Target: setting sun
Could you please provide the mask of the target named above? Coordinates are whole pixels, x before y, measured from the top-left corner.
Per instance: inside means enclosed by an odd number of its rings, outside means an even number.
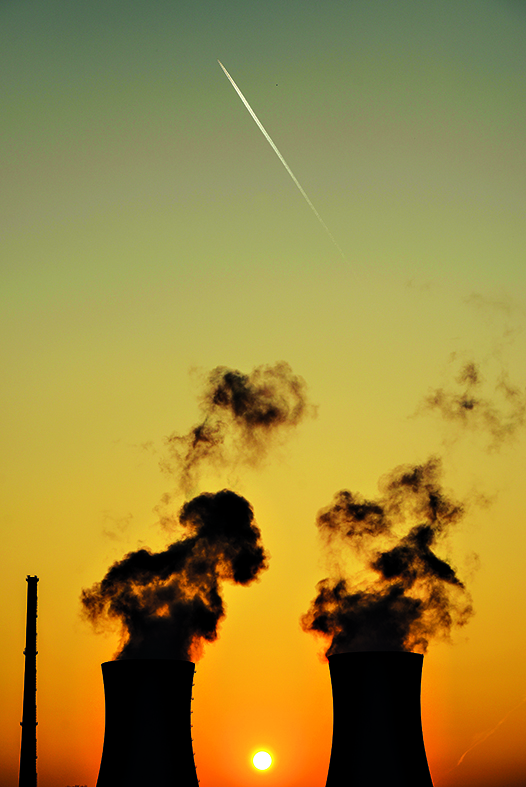
[[[258,751],[254,756],[252,761],[254,766],[259,770],[265,770],[269,768],[272,763],[272,758],[268,752],[262,751]]]

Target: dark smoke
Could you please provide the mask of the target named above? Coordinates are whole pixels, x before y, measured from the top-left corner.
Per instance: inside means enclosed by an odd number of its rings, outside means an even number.
[[[181,508],[178,520],[189,536],[169,545],[165,551],[156,553],[143,549],[128,554],[110,568],[101,582],[82,592],[81,598],[85,615],[94,624],[105,620],[121,622],[124,641],[117,659],[156,658],[195,659],[199,657],[204,641],[213,642],[217,637],[218,622],[226,615],[221,595],[221,583],[226,580],[243,585],[252,583],[267,566],[267,559],[251,507],[246,499],[227,489],[214,494],[206,493],[192,499]]]
[[[432,458],[421,466],[399,466],[379,482],[381,497],[371,501],[347,491],[339,492],[330,506],[319,512],[316,522],[321,533],[333,546],[336,538],[351,546],[364,560],[370,579],[352,582],[341,576],[324,579],[318,585],[318,594],[302,621],[303,630],[319,633],[331,640],[326,656],[344,652],[380,650],[425,652],[430,638],[448,636],[453,625],[464,625],[472,613],[469,595],[453,568],[435,553],[436,548],[452,526],[459,522],[464,513],[463,507],[446,496],[440,484],[441,469],[439,460]],[[406,534],[397,533],[402,527]]]
[[[201,402],[202,420],[186,435],[173,434],[166,439],[170,457],[164,462],[164,469],[179,479],[179,486],[187,494],[195,488],[200,469],[203,464],[235,464],[239,462],[255,464],[266,454],[275,435],[288,428],[296,426],[312,408],[307,404],[305,380],[293,373],[287,362],[279,362],[272,366],[257,366],[249,375],[221,366],[216,368],[210,373]]]
[[[425,398],[421,409],[428,411],[436,411],[445,419],[471,429],[488,433],[491,438],[490,449],[497,449],[517,431],[526,422],[526,392],[510,384],[505,373],[501,373],[495,386],[493,396],[489,398],[482,395],[483,379],[479,368],[473,361],[464,365],[455,381],[461,390],[453,391],[442,388],[433,389]]]

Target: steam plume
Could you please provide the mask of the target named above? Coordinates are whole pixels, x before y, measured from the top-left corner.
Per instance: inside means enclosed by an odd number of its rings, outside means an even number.
[[[338,492],[331,505],[319,512],[316,525],[329,544],[346,543],[364,560],[367,575],[352,582],[340,574],[323,580],[317,585],[318,593],[302,620],[304,630],[319,633],[331,640],[326,655],[351,651],[380,650],[425,652],[431,637],[447,637],[453,625],[464,625],[472,613],[470,598],[453,568],[433,551],[452,527],[460,521],[464,513],[463,506],[447,497],[440,485],[441,466],[438,459],[432,458],[422,465],[398,467],[380,480],[380,498],[372,501],[346,490]]]
[[[493,397],[490,399],[482,395],[483,379],[479,368],[473,361],[464,364],[456,380],[461,390],[453,391],[442,388],[433,389],[424,400],[422,409],[437,411],[445,420],[457,423],[467,428],[488,433],[491,438],[490,449],[498,448],[518,430],[526,422],[526,392],[510,384],[506,374],[502,372],[496,383]]]
[[[246,499],[227,489],[214,494],[204,493],[187,502],[180,510],[179,522],[189,535],[171,544],[163,552],[153,553],[146,549],[131,552],[111,567],[102,581],[82,591],[81,599],[86,617],[94,624],[106,620],[121,622],[123,638],[122,646],[116,658],[121,659],[146,658],[169,658],[194,660],[200,656],[204,641],[213,642],[217,637],[218,623],[225,615],[221,591],[222,582],[226,580],[243,585],[251,584],[267,566],[267,559],[251,507]]]
[[[305,381],[293,373],[287,362],[279,362],[272,366],[266,365],[257,367],[248,375],[236,370],[221,366],[217,367],[210,373],[201,403],[203,418],[187,435],[173,434],[166,439],[170,457],[164,462],[164,469],[179,479],[180,489],[189,494],[195,487],[201,467],[205,464],[245,463],[256,464],[267,452],[274,436],[298,424],[311,409],[307,403]]]

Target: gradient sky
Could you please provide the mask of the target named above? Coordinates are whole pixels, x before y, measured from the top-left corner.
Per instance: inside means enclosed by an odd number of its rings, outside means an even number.
[[[446,488],[471,501],[465,521],[451,542],[449,557],[469,583],[477,615],[447,643],[432,644],[424,661],[422,724],[435,787],[518,787],[526,782],[525,549],[524,471],[526,436],[520,429],[497,449],[483,430],[460,430],[433,414],[416,414],[429,389],[451,386],[464,360],[479,363],[489,399],[501,375],[525,390],[526,5],[519,0],[397,0],[196,2],[159,0],[19,0],[0,7],[2,300],[1,309],[2,505],[0,787],[17,785],[22,691],[26,574],[39,575],[38,738],[39,787],[96,783],[104,729],[104,703],[100,663],[111,658],[119,644],[117,632],[96,635],[80,617],[79,591],[101,578],[110,563],[141,544],[160,549],[168,542],[153,510],[171,482],[159,469],[165,435],[186,432],[198,419],[199,375],[221,364],[248,372],[257,365],[285,360],[305,379],[319,415],[305,422],[259,469],[228,469],[203,476],[200,490],[233,489],[251,501],[271,558],[270,568],[255,587],[226,589],[228,612],[218,640],[197,665],[193,719],[197,770],[204,787],[324,787],[331,742],[331,691],[322,644],[298,626],[327,568],[314,523],[317,512],[343,487],[374,498],[379,478],[396,466],[442,456]],[[229,70],[345,253],[343,260],[218,67],[218,57]],[[255,772],[249,761],[259,747],[273,752],[276,764],[267,772]]]

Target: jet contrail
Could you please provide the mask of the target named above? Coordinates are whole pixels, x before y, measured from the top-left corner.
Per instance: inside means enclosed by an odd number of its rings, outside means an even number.
[[[526,695],[519,703],[509,710],[503,718],[491,729],[482,734],[462,755],[454,767],[446,772],[443,776],[447,775],[457,768],[461,764],[468,753],[474,748],[485,741],[498,730],[498,729],[508,718],[515,711],[526,702]]]
[[[257,125],[272,148],[282,163],[297,187],[338,250],[345,260],[345,254],[339,245],[302,187],[271,138],[261,123],[238,87],[222,63],[218,60],[220,66],[247,109]]]

